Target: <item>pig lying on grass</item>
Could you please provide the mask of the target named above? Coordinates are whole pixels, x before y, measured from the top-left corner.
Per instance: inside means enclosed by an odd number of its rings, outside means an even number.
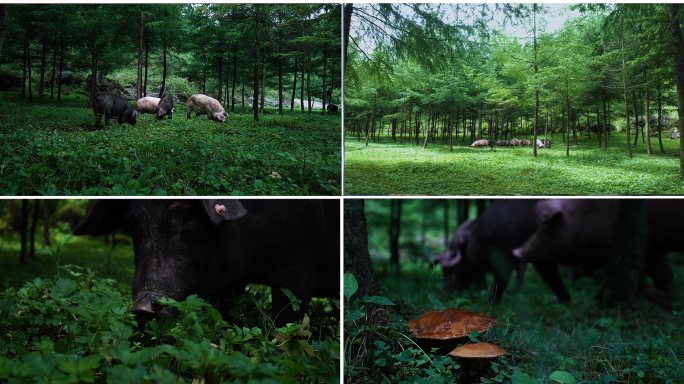
[[[195,117],[206,113],[210,121],[224,122],[228,119],[228,114],[217,100],[208,96],[200,94],[196,94],[187,99],[187,118],[190,119],[190,115],[194,108],[198,110]]]

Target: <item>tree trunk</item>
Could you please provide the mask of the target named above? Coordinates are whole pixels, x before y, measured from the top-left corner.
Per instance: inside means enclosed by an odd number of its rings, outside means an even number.
[[[470,200],[468,199],[458,199],[457,202],[457,210],[456,212],[457,226],[464,222],[464,221],[468,219],[468,213]],[[478,202],[481,201],[485,201],[483,200],[478,200]],[[478,216],[480,214],[479,210],[478,212]]]
[[[278,85],[279,107],[279,115],[283,113],[283,88],[282,65],[282,51],[281,42],[279,38],[278,51]]]
[[[533,147],[533,156],[537,158],[537,127],[539,104],[539,91],[537,86],[535,90],[535,98],[534,121],[534,128],[533,126],[534,133],[532,145]],[[536,30],[536,8],[537,6],[535,2],[533,6],[534,22],[533,32],[534,52],[534,60],[535,64],[534,66],[535,74],[535,78],[538,71],[537,60],[537,53]]]
[[[91,73],[92,77],[90,99],[88,108],[91,109],[93,108],[97,87],[96,88],[97,78],[97,69],[96,46],[97,28],[93,28],[91,39],[91,50],[92,48],[91,57]],[[97,4],[93,4],[93,17],[95,17],[95,13],[97,9]]]
[[[20,223],[21,243],[19,262],[20,266],[21,265],[25,264],[26,260],[27,249],[28,233],[28,214],[29,216],[28,207],[28,199],[22,199],[21,204],[21,219]]]
[[[301,66],[300,95],[301,112],[303,113],[305,111],[304,98],[304,93],[305,71],[306,71],[305,64],[305,50],[303,46],[303,54]],[[304,36],[303,33],[302,36]]]
[[[353,4],[351,3],[344,4],[343,15],[343,73],[347,74],[346,73],[347,54],[349,37],[351,18],[353,11]]]
[[[22,71],[23,74],[22,79],[22,92],[21,94],[22,98],[26,98],[26,84],[27,70],[28,42],[28,35],[27,35],[24,40],[23,62]]]
[[[165,90],[165,84],[167,73],[167,61],[166,57],[167,55],[167,51],[164,47],[163,52],[163,68],[162,83],[159,95],[158,97],[160,98],[164,96]],[[206,81],[206,76],[205,79]]]
[[[368,249],[368,242],[366,224],[366,220],[364,210],[364,200],[360,199],[344,199],[344,269],[345,273],[351,273],[356,279],[359,287],[353,298],[377,294],[379,290],[377,283],[377,278],[373,270]]]
[[[61,75],[63,70],[64,54],[64,43],[63,43],[61,44],[60,45],[60,60],[58,82],[58,95],[57,100],[61,102]]]
[[[49,199],[45,199],[42,201],[43,205],[43,245],[49,248],[50,244],[49,222],[50,216],[50,205],[53,201]]]
[[[637,99],[635,91],[633,91],[633,96],[635,115],[635,126],[636,124],[635,131],[635,135],[634,144],[632,144],[636,147],[638,142],[639,130],[640,126],[638,110],[637,103]]]
[[[143,16],[144,6],[142,3],[140,6],[140,14],[139,37],[139,49],[138,56],[137,79],[137,85],[136,83],[137,91],[137,97],[138,99],[142,98],[142,76],[143,56],[144,34],[144,18]]]
[[[259,5],[255,5],[256,9],[255,16],[255,22],[256,34],[255,38],[254,59],[253,87],[253,103],[252,108],[254,116],[254,120],[257,122],[259,121],[258,110],[258,72],[259,52],[260,48],[259,33]]]
[[[673,3],[675,4],[668,4],[671,32],[673,36],[674,44],[676,85],[678,96],[678,116],[684,116],[684,42],[682,37],[682,33],[679,21],[677,18],[679,4]],[[684,139],[680,139],[680,176],[684,178]],[[680,135],[684,134],[684,118],[678,118],[678,127]]]
[[[645,90],[645,124],[646,130],[645,134],[647,149],[647,153],[648,157],[652,157],[652,151],[650,139],[650,121],[649,123],[650,118],[649,97],[646,71],[646,67],[643,67],[644,80],[645,84],[644,86]]]
[[[607,150],[607,139],[610,127],[609,128],[609,124],[607,120],[607,111],[606,92],[604,88],[603,93],[603,124],[604,130],[603,135],[604,145],[603,149],[605,153]]]
[[[6,29],[9,9],[9,4],[0,4],[0,58],[4,41],[6,33]]]
[[[222,55],[219,55],[218,64],[218,99],[219,103],[222,103],[222,96],[223,72],[223,68],[222,70],[223,64],[223,59]]]
[[[648,228],[646,220],[648,201],[644,199],[621,199],[614,239],[614,246],[606,269],[608,273],[605,287],[602,293],[607,305],[614,306],[618,304],[632,309],[635,305],[638,292],[640,273],[643,263],[643,250],[645,245]]]
[[[625,60],[624,43],[624,38],[622,38],[621,43],[621,48],[623,53],[622,58],[623,87],[624,101],[626,121],[626,131],[627,149],[629,158],[632,158],[631,146],[630,141],[630,123],[628,101],[627,95],[626,78]]]
[[[149,45],[149,39],[146,38],[145,45],[145,63],[144,80],[144,84],[142,87],[142,94],[141,92],[142,97],[146,97],[147,95],[146,88],[147,90],[148,78],[148,67]]]
[[[323,91],[322,100],[322,114],[325,115],[326,111],[326,105],[327,97],[326,92],[327,94],[326,86],[327,64],[327,41],[324,45],[323,50],[323,68],[322,87]]]
[[[265,48],[264,46],[262,49],[262,72],[261,93],[261,101],[260,112],[264,113],[263,112],[265,107],[265,83],[266,79],[265,60],[266,55]]]
[[[35,234],[37,226],[39,209],[40,207],[40,200],[36,199],[35,198],[34,203],[30,233],[29,234],[29,257],[35,257]]]
[[[237,73],[237,55],[233,55],[233,81],[231,99],[231,112],[235,111],[234,110],[235,96],[236,81]]]
[[[292,96],[291,101],[291,110],[292,112],[294,108],[294,104],[296,93],[297,87],[297,83],[298,65],[297,67],[298,62],[298,58],[299,57],[295,56],[294,71],[294,80]]]
[[[41,60],[39,90],[39,105],[43,107],[44,101],[44,94],[45,72],[46,66],[47,44],[47,33],[44,31],[42,41]]]
[[[53,65],[52,69],[51,88],[51,98],[54,98],[54,84],[56,67],[57,59],[57,46],[58,48],[57,41],[57,34],[55,34],[55,39],[53,47]]]
[[[390,251],[391,255],[390,260],[395,269],[396,275],[400,276],[399,255],[399,241],[401,218],[401,214],[403,199],[391,199],[391,214],[389,230],[390,242]]]
[[[662,132],[663,128],[662,119],[662,107],[661,100],[660,83],[659,81],[657,89],[658,95],[658,129],[658,138],[661,154],[665,154],[664,148],[662,142]]]
[[[307,57],[307,61],[306,68],[307,66],[306,81],[306,85],[308,104],[309,102],[308,109],[308,113],[312,113],[313,103],[310,87],[311,63],[311,50],[310,48]]]

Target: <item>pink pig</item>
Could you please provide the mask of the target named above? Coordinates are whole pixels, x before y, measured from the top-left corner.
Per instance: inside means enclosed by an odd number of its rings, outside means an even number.
[[[187,99],[187,118],[189,119],[194,107],[198,110],[195,117],[206,113],[210,121],[224,122],[228,119],[228,114],[217,100],[211,97],[201,94],[196,94]]]
[[[136,108],[140,115],[141,114],[146,113],[153,114],[159,103],[161,99],[154,97],[143,97],[136,102]],[[178,112],[174,107],[171,112]]]

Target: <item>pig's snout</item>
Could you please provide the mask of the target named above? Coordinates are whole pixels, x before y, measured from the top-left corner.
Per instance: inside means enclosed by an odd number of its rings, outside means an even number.
[[[522,258],[522,255],[523,247],[518,247],[520,248],[513,249],[512,252],[514,256],[520,259]]]
[[[155,317],[168,316],[174,317],[177,313],[174,308],[166,308],[155,301],[162,296],[155,292],[144,291],[137,294],[134,304],[131,308],[131,312],[139,316],[150,319]]]

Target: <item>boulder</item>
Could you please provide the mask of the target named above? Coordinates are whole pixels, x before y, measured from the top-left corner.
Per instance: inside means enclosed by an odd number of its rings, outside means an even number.
[[[18,77],[10,74],[6,72],[0,72],[0,90],[6,90],[11,88],[20,87],[22,86],[22,80]]]

